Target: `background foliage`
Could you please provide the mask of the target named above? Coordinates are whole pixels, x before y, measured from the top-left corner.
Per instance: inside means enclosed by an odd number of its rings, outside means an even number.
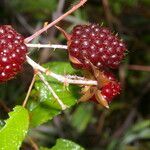
[[[60,108],[56,104],[55,108],[51,108],[51,103],[47,100],[52,97],[48,92],[47,94],[44,86],[38,79],[32,91],[28,105],[30,116],[36,116],[37,118],[34,117],[30,124],[30,130],[28,133],[29,138],[27,137],[22,145],[22,149],[33,149],[33,140],[37,145],[41,146],[41,150],[47,150],[43,147],[50,147],[55,146],[51,149],[59,149],[55,145],[57,138],[63,138],[71,140],[81,145],[86,149],[93,150],[116,150],[116,146],[118,150],[149,150],[150,148],[150,90],[150,69],[145,67],[150,65],[150,49],[149,45],[150,41],[149,26],[150,21],[149,20],[150,15],[149,10],[150,4],[150,0],[88,0],[86,5],[69,16],[58,24],[69,33],[74,25],[79,24],[93,22],[109,26],[113,31],[118,33],[125,41],[128,48],[127,56],[119,70],[115,71],[123,86],[122,94],[110,105],[110,110],[106,110],[98,105],[91,103],[79,104],[72,107],[50,120],[55,115],[60,113]],[[31,34],[37,29],[41,28],[44,22],[53,20],[71,7],[75,1],[65,0],[35,0],[27,0],[23,1],[17,0],[0,0],[0,24],[10,24],[26,37]],[[14,119],[14,125],[20,120],[21,123],[26,122],[22,128],[27,131],[29,114],[22,107],[14,107],[17,105],[22,104],[33,74],[32,69],[29,65],[25,64],[24,71],[14,79],[3,84],[0,84],[0,120],[1,136],[3,135],[4,129],[7,130],[7,126],[11,125],[11,119]],[[47,65],[56,72],[63,74],[70,73],[74,73],[74,71],[68,63],[66,52],[63,50],[35,50],[33,48],[31,56],[37,61],[43,63],[50,62]],[[57,43],[66,44],[66,41],[60,32],[59,32],[54,28],[52,28],[35,42],[48,43]],[[53,88],[56,89],[64,90],[64,97],[62,97],[65,103],[71,105],[75,104],[78,94],[78,89],[73,89],[77,87],[72,86],[70,90],[77,92],[69,95],[67,89],[64,89],[62,84],[55,85],[53,82]],[[56,144],[63,146],[66,141],[59,139]],[[23,120],[17,119],[18,115],[26,115]],[[8,112],[14,108],[14,110],[8,117]],[[5,120],[10,117],[5,126]],[[24,135],[21,133],[20,142]],[[19,109],[22,113],[16,114]],[[45,118],[43,118],[39,115],[44,114]],[[70,69],[65,70],[65,65]],[[136,68],[131,65],[137,65],[139,66]],[[79,146],[75,145],[79,149],[83,149]],[[44,109],[39,108],[44,105]],[[40,126],[33,128],[39,124]]]

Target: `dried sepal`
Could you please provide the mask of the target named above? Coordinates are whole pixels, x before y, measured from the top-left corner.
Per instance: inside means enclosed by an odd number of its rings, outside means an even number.
[[[87,89],[85,93],[83,95],[79,100],[79,102],[83,102],[87,101],[95,95],[96,89],[97,88],[90,88],[88,89]]]
[[[70,55],[69,56],[69,60],[74,64],[76,64],[81,65],[82,63],[76,58]]]
[[[69,39],[70,41],[71,35],[66,32],[65,30],[60,27],[56,25],[55,26],[60,32],[61,30],[61,32],[69,42]]]
[[[92,67],[93,71],[95,77],[98,82],[99,88],[100,88],[104,86],[110,82],[110,80],[105,76],[103,72],[97,69],[96,67]]]
[[[110,108],[109,107],[107,100],[105,99],[104,98],[102,95],[100,90],[97,90],[96,94],[95,92],[95,97],[98,102],[103,106],[106,108]]]

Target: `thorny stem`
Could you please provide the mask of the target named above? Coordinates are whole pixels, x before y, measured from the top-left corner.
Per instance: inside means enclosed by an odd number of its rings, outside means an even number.
[[[56,48],[61,49],[67,49],[68,48],[67,45],[62,45],[48,44],[26,44],[27,47],[32,48],[51,48],[58,49]]]
[[[62,109],[63,110],[64,110],[68,107],[64,104],[63,103],[57,95],[50,85],[42,74],[43,73],[39,72],[37,73],[40,78],[46,86],[50,92],[51,92],[53,96],[57,101],[61,107]]]
[[[25,39],[25,43],[28,43],[41,34],[47,30],[51,27],[58,23],[60,21],[64,18],[69,15],[83,5],[87,0],[80,0],[79,3],[78,3],[74,6],[68,11],[62,15],[52,22],[46,26],[44,27],[40,30],[36,32],[32,35],[28,37]]]
[[[48,70],[45,68],[41,66],[32,60],[30,57],[26,56],[27,61],[33,68],[34,69],[46,74],[47,75],[48,75],[54,78],[63,83],[73,84],[84,85],[98,85],[97,81],[93,80],[83,79],[81,77],[77,77],[77,79],[71,79],[71,77],[69,77],[61,75],[55,73],[50,71],[51,70]]]

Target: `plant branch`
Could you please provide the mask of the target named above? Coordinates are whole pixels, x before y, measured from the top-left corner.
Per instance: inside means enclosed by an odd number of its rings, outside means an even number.
[[[26,44],[27,47],[32,48],[51,48],[58,49],[56,48],[63,49],[67,49],[68,48],[67,45],[62,45],[48,44]]]
[[[28,90],[24,101],[23,102],[22,106],[25,107],[29,97],[31,91],[34,83],[35,82],[36,72],[33,77],[30,85]]]
[[[44,27],[40,30],[36,32],[32,35],[28,37],[25,39],[25,43],[28,43],[41,34],[47,30],[51,27],[53,26],[63,19],[67,16],[69,15],[83,5],[87,0],[80,0],[79,3],[78,3],[74,6],[68,11],[62,15],[52,22],[46,26]]]
[[[150,66],[146,66],[138,65],[128,65],[128,69],[131,70],[144,71],[150,71]]]
[[[85,80],[81,79],[71,79],[69,76],[67,79],[67,76],[60,75],[50,71],[51,70],[48,70],[45,68],[41,66],[32,60],[30,57],[26,56],[27,61],[33,68],[34,69],[39,71],[45,73],[45,74],[50,76],[63,83],[75,84],[82,85],[98,85],[97,81],[93,80],[83,79]]]
[[[4,101],[0,100],[0,107],[2,107],[6,112],[10,112],[10,110],[7,106]]]

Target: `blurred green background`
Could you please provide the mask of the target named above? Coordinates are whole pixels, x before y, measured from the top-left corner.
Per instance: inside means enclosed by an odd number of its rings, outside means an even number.
[[[115,71],[122,84],[123,88],[121,95],[110,105],[110,110],[106,110],[98,105],[92,103],[78,104],[71,109],[67,110],[62,114],[56,117],[52,120],[41,126],[32,130],[30,134],[34,141],[40,145],[49,147],[53,145],[58,137],[69,139],[81,145],[89,150],[150,150],[150,45],[149,47],[150,39],[150,0],[88,0],[88,2],[81,8],[60,22],[59,25],[68,32],[70,32],[73,26],[77,24],[89,23],[89,22],[102,24],[111,28],[111,30],[120,35],[124,40],[128,49],[127,55],[119,69],[120,70]],[[78,0],[23,0],[0,0],[0,24],[11,24],[15,29],[26,37],[30,35],[43,26],[44,22],[50,22],[68,10]],[[0,120],[7,118],[7,112],[13,108],[17,104],[21,104],[24,98],[33,74],[31,67],[25,63],[24,72],[20,73],[16,78],[3,84],[0,84]],[[34,52],[34,58],[38,61],[42,63],[55,60],[58,61],[63,60],[67,61],[66,52],[63,50],[56,50],[56,51],[44,49]],[[43,34],[43,36],[33,42],[66,44],[66,41],[62,34],[53,27],[48,32]],[[24,142],[22,149],[32,149],[30,144],[28,142]],[[3,124],[3,120],[0,123]]]

